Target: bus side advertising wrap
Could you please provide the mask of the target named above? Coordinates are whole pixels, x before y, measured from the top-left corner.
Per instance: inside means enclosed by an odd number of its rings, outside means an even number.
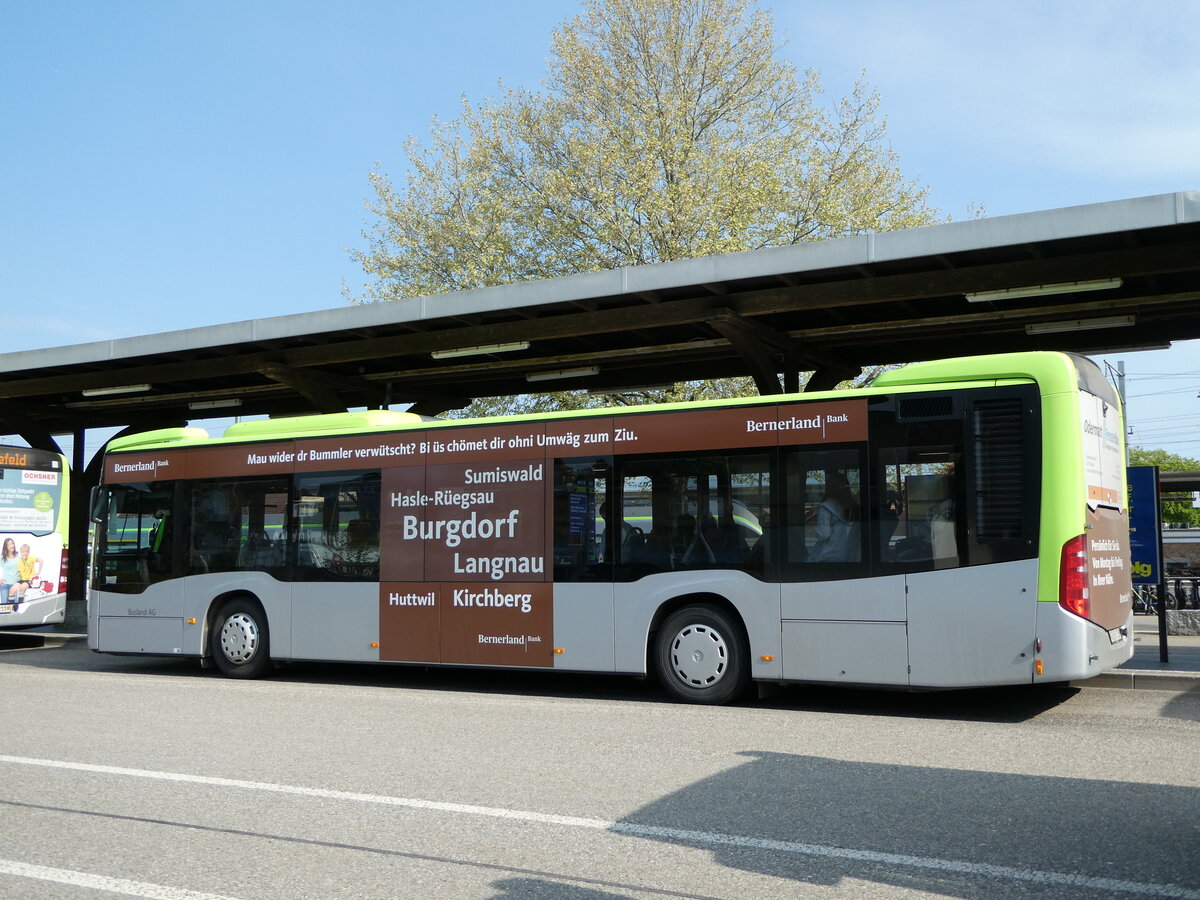
[[[105,482],[116,484],[159,480],[234,477],[378,468],[381,473],[379,556],[379,659],[393,661],[552,667],[554,622],[552,469],[557,458],[609,458],[626,453],[661,453],[863,441],[867,433],[867,405],[863,399],[572,419],[271,441],[116,454],[106,459]]]
[[[868,386],[836,391],[456,420],[378,409],[238,421],[216,437],[198,428],[164,428],[113,438],[90,509],[94,521],[87,607],[89,648],[101,652],[192,657],[234,678],[259,678],[286,661],[444,665],[655,675],[675,700],[719,704],[741,697],[752,682],[881,685],[936,689],[1074,681],[1119,665],[1133,654],[1130,537],[1120,398],[1093,361],[1074,354],[1038,351],[917,363],[878,375]],[[41,525],[53,477],[38,472],[18,492],[0,481],[0,528]]]

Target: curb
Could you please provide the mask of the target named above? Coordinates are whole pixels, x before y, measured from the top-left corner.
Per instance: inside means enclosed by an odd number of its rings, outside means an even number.
[[[1114,669],[1085,680],[1070,682],[1071,686],[1079,688],[1095,687],[1185,692],[1192,690],[1200,686],[1200,672],[1188,673],[1133,669]]]

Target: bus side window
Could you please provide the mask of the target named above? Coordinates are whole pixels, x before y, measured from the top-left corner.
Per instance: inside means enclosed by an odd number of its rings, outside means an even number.
[[[912,570],[952,568],[961,565],[965,549],[961,536],[961,451],[955,442],[911,446],[882,448],[879,455],[881,490],[877,492],[878,508],[875,515],[878,521],[881,562]]]
[[[298,579],[312,581],[373,581],[379,578],[381,484],[379,470],[305,475],[297,478],[294,517],[298,529],[297,552]]]
[[[559,459],[554,460],[553,532],[554,538],[554,580],[560,582],[607,581],[611,579],[611,563],[605,551],[605,536],[607,508],[605,504],[610,467],[607,459]]]
[[[864,577],[869,573],[864,545],[866,530],[864,526],[865,487],[861,450],[857,448],[832,450],[786,450],[783,455],[786,474],[785,489],[785,519],[783,536],[785,559],[791,573],[806,579]]]
[[[188,571],[195,574],[230,571],[235,568],[240,542],[240,506],[229,483],[199,482],[191,486],[189,497],[191,513]]]
[[[103,534],[96,535],[101,545],[97,556],[98,570],[93,576],[106,590],[125,593],[140,593],[150,584],[175,576],[171,564],[172,541],[170,515],[174,500],[175,482],[156,482],[114,485],[110,490],[110,509]]]
[[[622,541],[616,580],[628,581],[665,571],[703,568],[738,569],[763,578],[769,560],[767,527],[770,513],[772,473],[770,456],[760,451],[707,452],[684,455],[631,456],[618,458],[619,488],[625,526],[635,532],[635,540]]]
[[[241,501],[240,536],[236,566],[239,570],[268,572],[283,577],[289,562],[286,522],[289,488],[289,478],[276,476],[265,478],[246,479],[238,482],[238,492]]]

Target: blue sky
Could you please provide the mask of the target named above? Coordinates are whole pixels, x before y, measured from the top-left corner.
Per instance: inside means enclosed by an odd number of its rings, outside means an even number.
[[[9,309],[37,310],[8,333],[6,350],[32,349],[337,307],[343,283],[357,290],[364,279],[347,250],[362,246],[371,167],[402,176],[405,137],[425,135],[432,116],[454,117],[462,94],[474,101],[497,92],[497,80],[535,87],[544,73],[550,30],[580,9],[574,0],[524,0],[520,3],[254,0],[6,3],[0,39],[0,76],[3,80],[0,209],[0,295]],[[821,71],[829,99],[845,94],[861,71],[880,94],[904,172],[930,186],[931,203],[959,219],[979,205],[991,216],[1200,188],[1200,57],[1193,50],[1200,24],[1200,1],[1134,3],[1018,0],[795,1],[771,3],[789,60]],[[1134,441],[1200,458],[1200,347],[1194,344],[1156,353],[1126,354]]]

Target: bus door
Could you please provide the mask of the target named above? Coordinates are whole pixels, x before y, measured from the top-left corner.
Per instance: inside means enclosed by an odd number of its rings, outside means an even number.
[[[900,573],[876,574],[872,569],[874,524],[871,517],[863,445],[837,449],[788,449],[782,455],[784,476],[781,581],[781,599],[784,677],[790,680],[907,685],[908,657],[904,574]]]
[[[554,610],[554,646],[564,650],[554,665],[580,670],[614,671],[616,652],[613,573],[615,556],[621,551],[623,541],[629,548],[641,544],[643,528],[626,522],[619,501],[611,495],[612,461],[607,455],[571,458],[555,458],[553,462],[553,489],[550,508]]]
[[[295,554],[292,583],[274,585],[282,592],[290,588],[291,652],[295,658],[370,661],[380,656],[362,637],[380,630],[382,474],[376,469],[304,473],[295,477],[287,526],[288,552]],[[244,514],[251,518],[251,533],[267,532],[255,569],[270,576],[276,564],[288,564],[274,555],[280,543],[271,537],[273,530],[284,524],[287,502],[286,484],[259,483]],[[408,647],[418,661],[438,661],[440,651],[436,636],[414,628],[414,639]]]
[[[911,685],[935,687],[1019,682],[1030,679],[1035,621],[1037,563],[1028,536],[1036,522],[1037,494],[1028,492],[1037,457],[1036,445],[1031,446],[1030,412],[1021,396],[1000,396],[993,390],[898,398],[893,424],[878,421],[891,417],[883,412],[873,424],[875,484],[881,525],[878,548],[880,571],[902,573],[906,595]]]
[[[184,652],[184,605],[181,591],[171,580],[179,575],[180,544],[178,483],[171,481],[111,484],[104,493],[105,508],[97,510],[94,567],[91,576],[89,605],[89,647],[109,652],[147,652],[171,654]]]

